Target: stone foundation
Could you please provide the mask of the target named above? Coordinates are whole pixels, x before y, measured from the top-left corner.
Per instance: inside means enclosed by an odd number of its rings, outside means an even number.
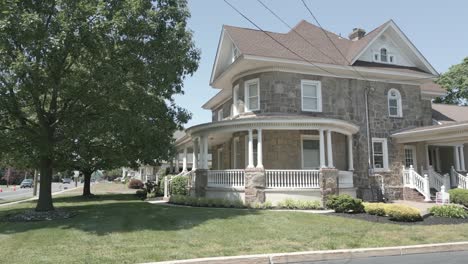
[[[208,176],[208,170],[206,169],[197,169],[195,172],[196,177],[195,178],[195,196],[198,197],[205,197],[206,195],[206,191]]]
[[[423,202],[425,201],[425,197],[420,193],[416,190],[408,187],[404,187],[403,190],[403,199],[406,200],[421,202]]]
[[[265,197],[266,179],[265,170],[257,168],[245,169],[245,203],[248,204],[257,202],[258,203],[265,203]]]
[[[326,204],[327,196],[329,195],[333,195],[338,193],[338,170],[336,169],[324,168],[320,170],[320,187],[322,199],[322,201],[324,205]]]

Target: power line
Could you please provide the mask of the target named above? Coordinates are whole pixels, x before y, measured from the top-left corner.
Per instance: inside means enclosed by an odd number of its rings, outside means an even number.
[[[230,1],[225,0],[223,1],[227,4],[240,15],[245,19],[251,23],[253,25],[259,30],[261,31],[269,37],[274,41],[298,57],[316,67],[321,70],[330,74],[336,77],[340,78],[341,77],[317,65],[311,61],[305,58],[289,48],[272,36],[267,32],[250,19],[235,7],[229,2]]]

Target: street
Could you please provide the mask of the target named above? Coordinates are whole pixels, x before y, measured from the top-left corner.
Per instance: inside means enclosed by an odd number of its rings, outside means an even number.
[[[303,262],[301,263],[326,264],[392,264],[396,263],[415,264],[440,264],[438,263],[450,264],[467,263],[468,255],[468,251],[459,251],[457,252],[429,253],[398,256],[373,257],[365,258],[348,259],[338,260],[323,261],[311,262]]]
[[[14,187],[15,186],[11,185],[7,189],[6,186],[1,186],[2,190],[2,192],[0,192],[0,203],[4,203],[10,201],[14,201],[22,199],[25,199],[33,197],[33,188],[20,188],[18,184],[16,187],[16,191],[14,191]],[[75,187],[75,183],[73,181],[71,184],[53,183],[52,184],[52,193],[58,192],[66,189],[70,189]],[[82,186],[82,184],[78,182],[78,186]],[[38,193],[39,191],[39,185],[38,187]]]

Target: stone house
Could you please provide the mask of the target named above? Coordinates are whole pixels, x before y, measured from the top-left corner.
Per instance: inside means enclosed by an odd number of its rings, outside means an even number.
[[[367,33],[361,29],[354,29],[347,39],[328,31],[329,40],[320,28],[303,20],[288,33],[276,33],[229,26],[223,27],[209,85],[220,91],[202,106],[212,112],[212,122],[187,128],[184,136],[175,141],[183,161],[183,174],[189,174],[191,195],[244,200],[248,203],[270,201],[275,203],[286,198],[323,200],[330,193],[345,193],[368,200],[391,199],[430,199],[431,192],[456,186],[465,181],[465,153],[464,144],[468,142],[468,121],[468,108],[454,106],[447,112],[466,112],[457,119],[439,121],[434,109],[447,119],[445,106],[434,107],[431,100],[446,93],[431,81],[439,74],[392,20]],[[188,171],[187,156],[191,154],[192,168]],[[209,154],[212,158],[211,166],[206,160]]]

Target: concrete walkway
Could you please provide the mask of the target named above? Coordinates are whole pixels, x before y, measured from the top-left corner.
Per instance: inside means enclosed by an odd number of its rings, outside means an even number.
[[[421,211],[421,215],[424,215],[422,216],[429,214],[429,208],[430,208],[436,205],[434,202],[420,202],[404,200],[396,200],[392,202],[396,204],[401,204],[417,208],[418,209]]]

